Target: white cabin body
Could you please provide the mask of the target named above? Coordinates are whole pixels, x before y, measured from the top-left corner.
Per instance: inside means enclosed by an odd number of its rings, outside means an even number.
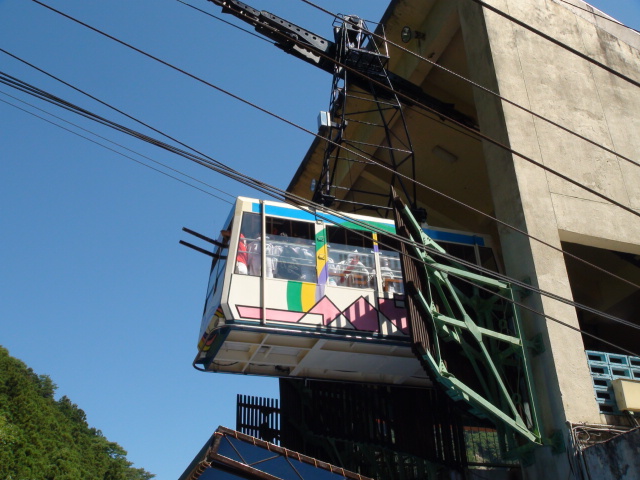
[[[411,351],[397,239],[383,233],[396,234],[393,220],[347,214],[334,215],[296,207],[283,203],[239,197],[218,239],[225,247],[219,247],[214,255],[200,331],[197,356],[194,363],[208,371],[421,386],[430,385],[430,380]],[[496,270],[491,243],[489,237],[447,230],[427,228],[424,232],[457,256]]]

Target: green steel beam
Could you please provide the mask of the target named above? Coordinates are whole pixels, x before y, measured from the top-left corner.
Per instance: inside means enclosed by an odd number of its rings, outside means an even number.
[[[514,300],[514,287],[500,280],[470,272],[456,264],[452,265],[436,261],[424,247],[444,253],[442,248],[424,233],[407,207],[396,199],[396,224],[401,220],[407,230],[398,228],[398,232],[413,243],[405,247],[410,259],[404,258],[403,262],[411,262],[419,278],[407,278],[406,292],[418,310],[427,332],[431,332],[427,340],[412,339],[419,342],[421,359],[430,372],[454,399],[467,402],[473,409],[493,419],[498,428],[523,437],[534,444],[542,444],[538,419],[528,350],[533,343],[524,339],[519,316],[514,304],[498,297]],[[479,392],[458,378],[446,367],[463,358],[470,364],[470,371],[475,372]],[[443,358],[440,341],[456,343],[458,351],[455,358]],[[452,282],[452,277],[472,283],[473,295],[465,295]],[[513,437],[506,437],[504,445],[514,449],[520,443]],[[479,292],[483,289],[495,292],[493,296],[484,299]],[[522,417],[528,406],[531,417],[530,424]],[[417,289],[415,281],[422,285],[422,292]]]

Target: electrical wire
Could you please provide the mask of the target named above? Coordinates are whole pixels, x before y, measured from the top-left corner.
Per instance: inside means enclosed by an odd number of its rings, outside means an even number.
[[[441,192],[399,172],[394,171],[385,164],[370,156],[374,164],[391,171],[398,176],[409,181],[413,182],[419,186],[426,189],[477,213],[544,245],[567,256],[587,265],[599,271],[611,276],[636,288],[640,288],[640,286],[630,281],[604,269],[543,240],[529,234],[523,230],[509,224]],[[330,140],[320,136],[298,125],[293,125],[298,128],[319,138],[326,142],[336,144]],[[454,126],[445,123],[446,126],[453,129],[458,132],[476,139],[479,138],[459,130]],[[471,129],[464,125],[460,124],[458,126],[475,134],[475,130]],[[493,142],[499,146],[513,152],[511,149],[499,143]],[[354,153],[361,158],[365,157],[342,146],[347,151]],[[630,211],[636,215],[640,215],[635,211],[625,207],[624,209]],[[398,93],[381,83],[380,85],[393,92]],[[437,112],[433,112],[434,115],[441,117]],[[582,185],[578,184],[580,188],[587,188]],[[341,67],[350,68],[338,63],[337,62]],[[516,153],[519,156],[523,156]],[[612,153],[620,155],[614,152]]]
[[[334,216],[341,217],[357,224],[358,220],[345,216],[338,212],[317,206],[310,201],[235,171],[219,161],[211,162],[147,136],[99,116],[19,80],[12,77],[7,80],[6,75],[0,71],[0,82],[78,114],[121,132],[182,156],[268,195],[299,207],[304,207],[316,210],[316,215],[323,219],[322,214],[317,213],[318,208],[323,212],[327,212]],[[615,348],[633,355],[638,354],[610,342],[536,310],[512,299],[496,293],[496,292],[447,270],[443,273],[467,283],[542,317],[598,340]],[[433,253],[444,257],[455,263],[465,263],[460,259],[439,251],[431,249]],[[395,235],[394,238],[407,244],[429,251],[429,247],[409,241],[402,237]],[[376,231],[375,227],[360,221],[367,230]],[[382,235],[393,236],[385,231],[378,231]],[[421,263],[425,263],[421,258],[411,257]],[[631,323],[621,319],[615,319],[621,323]],[[514,279],[508,279],[512,282],[519,282]],[[640,328],[636,324],[631,324],[636,328]],[[473,263],[468,265],[477,268]]]
[[[562,48],[613,75],[618,77],[636,87],[640,87],[640,82],[633,79],[602,63],[563,43],[558,40],[499,9],[481,0],[469,0],[491,11],[517,25],[529,31]]]
[[[602,15],[595,12],[579,6],[566,0],[557,0],[579,10],[581,10],[595,16],[606,20],[617,25],[624,27],[635,32],[640,33],[640,31],[627,25],[626,25],[619,21],[613,18],[606,15]],[[594,9],[596,8],[590,5]]]
[[[107,146],[89,137],[74,131],[37,114],[29,111],[5,100],[0,99],[1,102],[44,121],[61,129],[95,144],[103,148],[168,177],[231,205],[234,203],[223,198],[159,169],[145,163],[115,149]],[[115,142],[107,138],[53,114],[37,107],[36,106],[0,90],[0,94],[4,95],[68,124],[139,156],[201,184],[207,187],[225,194],[234,199],[235,196],[227,192],[221,190],[198,179],[158,161]]]
[[[563,174],[530,157],[525,155],[490,137],[424,104],[411,100],[416,104],[429,111],[461,127],[473,132],[482,139],[505,150],[575,186],[628,212],[635,216],[640,217],[640,212],[633,209]],[[64,17],[137,52],[183,74],[235,99],[255,108],[297,128],[302,128],[288,120],[242,98],[228,91],[146,52],[58,10],[37,0],[32,1]],[[394,94],[410,100],[410,98],[400,92],[394,91],[389,86],[365,76],[372,83],[393,92]],[[363,74],[330,57],[320,54],[339,66],[364,77]],[[324,138],[307,129],[302,129],[312,135]],[[297,41],[287,36],[288,40]],[[280,34],[281,32],[273,30]]]
[[[623,155],[612,149],[575,131],[544,116],[516,102],[511,100],[492,90],[477,83],[469,78],[459,74],[436,62],[398,44],[389,40],[385,36],[372,32],[368,32],[374,37],[393,47],[411,55],[425,62],[438,69],[463,81],[468,84],[485,92],[553,126],[594,146],[618,157],[627,162],[640,167],[640,162]],[[340,16],[308,0],[300,0],[303,2],[339,20]]]

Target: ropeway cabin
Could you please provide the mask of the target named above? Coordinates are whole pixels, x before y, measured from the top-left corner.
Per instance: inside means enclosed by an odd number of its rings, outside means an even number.
[[[397,239],[386,234],[395,234],[393,220],[341,213],[334,215],[281,203],[239,197],[221,231],[212,264],[199,336],[198,351],[194,365],[206,371],[420,386],[431,385],[427,375],[411,351],[404,297],[404,289]],[[424,228],[425,232],[450,254],[493,270],[497,268],[490,237],[442,229]]]

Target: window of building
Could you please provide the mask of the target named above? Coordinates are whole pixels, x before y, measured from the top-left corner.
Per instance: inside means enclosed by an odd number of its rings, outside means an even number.
[[[633,352],[639,353],[640,337],[640,290],[633,285],[640,284],[640,255],[633,254],[587,246],[568,242],[562,244],[564,250],[594,265],[602,270],[597,269],[566,255],[566,265],[573,297],[575,301],[631,323],[632,325],[626,325],[584,310],[576,309],[581,329],[590,335],[583,335],[585,349],[615,353],[628,354],[617,350],[611,344],[617,345]],[[606,271],[629,281],[626,282],[604,272]]]

